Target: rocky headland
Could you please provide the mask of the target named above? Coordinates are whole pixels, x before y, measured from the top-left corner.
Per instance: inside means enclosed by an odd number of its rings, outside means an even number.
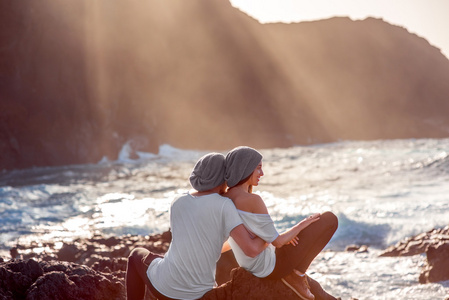
[[[122,147],[128,140],[135,151],[156,152],[163,143],[185,149],[225,150],[243,144],[257,148],[283,147],[349,140],[364,140],[448,137],[449,60],[435,47],[422,38],[401,27],[392,25],[380,19],[353,20],[341,17],[313,22],[262,24],[232,6],[230,2],[221,0],[111,1],[68,0],[56,2],[52,0],[30,1],[0,1],[0,153],[0,170],[98,162],[105,156],[114,161]],[[245,134],[249,125],[259,129],[252,134]]]

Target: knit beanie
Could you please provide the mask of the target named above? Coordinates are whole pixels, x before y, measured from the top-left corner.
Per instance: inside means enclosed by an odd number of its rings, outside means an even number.
[[[228,187],[232,187],[238,184],[242,180],[248,177],[256,168],[261,161],[263,157],[258,151],[252,148],[244,146],[240,146],[230,151],[226,156],[226,166],[225,179],[227,182]]]
[[[220,153],[209,153],[200,158],[194,167],[189,178],[191,184],[194,189],[198,191],[206,191],[214,188],[220,185],[224,182],[225,164],[225,156]]]

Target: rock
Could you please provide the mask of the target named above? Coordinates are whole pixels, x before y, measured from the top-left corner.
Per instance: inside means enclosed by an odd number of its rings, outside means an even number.
[[[425,253],[430,246],[439,244],[442,241],[449,241],[449,226],[445,226],[447,227],[432,230],[425,233],[422,233],[409,238],[403,240],[394,245],[389,247],[380,254],[381,257],[409,256]]]
[[[449,226],[436,229],[407,238],[399,242],[395,245],[389,247],[379,255],[385,257],[390,256],[409,256],[426,253],[427,257],[427,263],[419,277],[419,282],[422,283],[437,282],[447,280],[449,280]]]
[[[368,252],[368,246],[366,245],[348,245],[345,249],[345,251],[349,252],[353,252],[362,253]]]
[[[254,276],[242,268],[234,268],[231,274],[231,280],[205,294],[201,299],[204,300],[251,300],[255,299],[274,300],[280,299],[287,300],[297,300],[298,296],[289,288],[279,280],[272,280],[262,279]],[[309,277],[309,282],[312,292],[315,296],[315,300],[336,300],[336,298],[330,295],[322,289],[319,283]]]
[[[227,252],[222,253],[220,258],[217,263],[216,276],[216,281],[219,286],[231,280],[231,273],[233,269],[239,267],[239,266],[232,251],[225,251]]]
[[[106,246],[111,247],[118,245],[120,242],[120,240],[115,237],[111,237],[107,239],[103,242]]]
[[[101,259],[93,265],[92,269],[93,269],[100,272],[106,273],[110,273],[120,271],[126,271],[127,265],[127,259],[125,258],[118,258],[104,259],[105,258]]]
[[[103,260],[92,268],[85,266],[67,262],[37,262],[31,259],[26,261],[20,260],[0,264],[0,299],[59,299],[63,300],[82,299],[126,299],[124,281],[126,264],[124,259],[118,262]],[[273,299],[297,300],[297,296],[279,280],[269,280],[257,278],[242,268],[235,268],[231,273],[229,281],[207,293],[202,299],[207,300],[215,300],[264,299],[268,300]],[[325,292],[317,282],[309,278],[311,289],[317,300],[327,300],[336,299]],[[99,271],[101,269],[111,269],[121,268],[116,272],[117,276]]]
[[[124,275],[120,273],[121,277],[101,273],[85,266],[75,264],[66,262],[49,262],[41,261],[39,263],[32,259],[27,260],[16,260],[0,264],[0,299],[59,299],[63,300],[80,299],[125,299]]]
[[[75,244],[68,244],[64,243],[61,249],[59,250],[58,255],[58,259],[62,261],[76,262],[80,254],[80,250],[78,248]]]
[[[171,240],[171,235],[169,231],[162,234],[154,235],[150,237],[132,236],[126,236],[118,238],[106,238],[99,236],[89,239],[78,239],[71,242],[66,242],[61,249],[54,249],[55,243],[48,244],[48,253],[35,253],[33,250],[38,244],[18,245],[15,249],[15,255],[22,257],[21,251],[34,253],[35,258],[24,260],[12,260],[8,262],[0,262],[0,300],[7,299],[109,299],[126,299],[125,280],[127,261],[127,257],[116,257],[111,253],[117,250],[117,256],[124,249],[132,249],[138,247],[143,247],[157,253],[165,253]],[[220,286],[207,293],[203,298],[207,300],[218,299],[223,300],[230,299],[234,300],[243,299],[297,299],[296,295],[279,280],[269,280],[257,278],[238,266],[231,251],[224,253],[217,264],[217,274],[216,281]],[[311,289],[317,300],[324,299],[336,299],[324,291],[317,282],[309,278]],[[59,259],[63,258],[68,261],[57,261],[55,257]],[[148,295],[145,299],[151,299]]]
[[[19,258],[19,254],[20,255],[18,251],[18,248],[16,247],[14,247],[10,249],[10,254],[12,259],[14,259]]]
[[[75,283],[69,279],[65,273],[59,272],[54,271],[46,274],[40,278],[32,285],[28,294],[27,295],[27,299],[51,299],[72,300],[78,299],[77,287]]]
[[[48,243],[46,252],[39,252],[35,251],[35,247],[40,247],[33,243],[26,245],[19,245],[10,250],[11,258],[21,258],[23,259],[34,258],[38,260],[50,261],[55,260],[71,262],[92,266],[102,258],[112,259],[113,258],[127,258],[132,249],[138,247],[142,247],[156,253],[162,254],[166,252],[169,246],[171,239],[171,233],[168,231],[161,234],[157,234],[151,237],[135,236],[128,235],[119,238],[115,237],[104,238],[103,236],[97,236],[87,239],[80,238],[70,242],[64,242],[61,249],[55,249],[55,243]]]
[[[3,294],[9,294],[17,298],[21,298],[25,299],[26,293],[28,289],[33,283],[35,279],[33,281],[33,275],[27,270],[27,266],[29,266],[26,261],[12,261],[7,263],[2,263],[0,266],[0,289]],[[34,269],[33,265],[31,268]]]
[[[214,289],[206,294],[202,299],[206,300],[221,299],[230,299],[235,300],[242,299],[293,299],[297,300],[298,298],[294,293],[279,280],[265,280],[254,276],[239,266],[231,250],[223,253],[217,263],[216,280],[219,287]],[[315,296],[315,300],[327,300],[336,299],[323,290],[319,283],[308,276],[309,284]]]
[[[421,273],[419,279],[420,283],[438,282],[441,281],[449,280],[449,242],[441,243],[437,245],[433,245],[429,247],[426,253],[427,257],[427,265]]]

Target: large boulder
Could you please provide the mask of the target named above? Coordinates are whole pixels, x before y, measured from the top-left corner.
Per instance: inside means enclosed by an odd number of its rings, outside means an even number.
[[[80,299],[93,299],[97,300],[108,299],[125,299],[125,292],[124,279],[113,275],[99,272],[85,266],[71,263],[54,261],[50,262],[37,262],[32,259],[27,260],[13,260],[9,262],[0,263],[0,299],[59,299],[63,300]]]
[[[433,245],[429,247],[426,253],[427,257],[427,264],[424,268],[420,275],[419,279],[420,283],[438,282],[441,281],[449,280],[449,242],[445,242],[437,245]]]
[[[200,299],[205,300],[255,300],[257,299],[272,300],[282,299],[287,300],[298,300],[298,296],[280,280],[274,280],[262,279],[254,276],[242,268],[239,267],[232,270],[231,275],[231,280],[212,290]],[[336,298],[324,291],[318,282],[309,277],[308,278],[309,283],[312,292],[315,296],[315,300],[336,300]]]
[[[436,282],[449,280],[449,225],[443,228],[439,228],[404,239],[396,244],[389,247],[382,252],[380,256],[388,257],[405,256],[412,256],[426,253],[427,258],[427,262],[422,271],[419,278],[420,283]]]

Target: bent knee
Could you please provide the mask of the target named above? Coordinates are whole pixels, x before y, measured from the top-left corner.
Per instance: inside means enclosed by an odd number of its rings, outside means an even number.
[[[128,261],[132,261],[134,262],[138,261],[142,261],[143,258],[148,254],[148,250],[144,248],[134,248],[130,253],[128,257]]]
[[[329,226],[334,227],[336,230],[338,227],[338,220],[337,216],[333,213],[329,211],[325,211],[327,212],[322,213],[320,217],[320,221],[324,221]]]

